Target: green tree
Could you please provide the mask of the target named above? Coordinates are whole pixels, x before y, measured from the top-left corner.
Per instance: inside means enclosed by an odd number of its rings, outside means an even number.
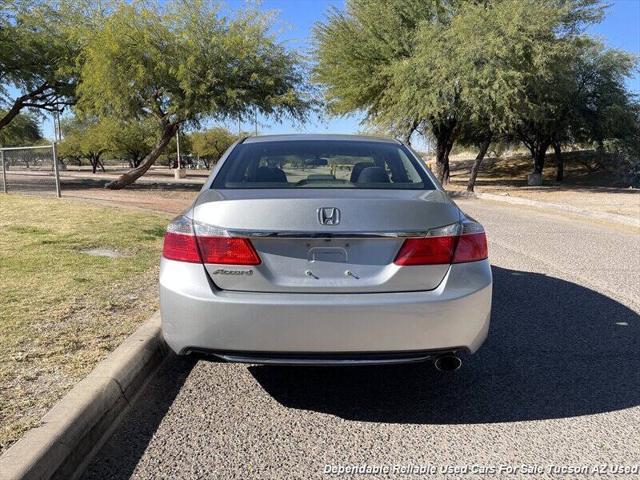
[[[533,6],[534,15],[527,15],[528,28],[536,27],[541,37],[522,51],[526,54],[520,63],[513,62],[522,76],[521,84],[522,100],[513,111],[515,119],[512,123],[511,129],[517,139],[529,149],[533,163],[533,172],[541,174],[544,168],[547,149],[552,146],[556,154],[557,180],[563,180],[562,144],[568,142],[578,142],[588,138],[601,142],[604,134],[616,136],[614,130],[605,126],[617,124],[621,118],[615,112],[625,110],[629,104],[630,96],[624,85],[624,79],[636,67],[633,56],[620,51],[607,49],[598,41],[584,34],[585,25],[601,20],[604,11],[602,6],[597,2],[587,0],[566,2],[555,2],[548,0]]]
[[[46,1],[26,0],[0,0],[0,105],[6,109],[0,114],[0,130],[4,129],[23,109],[39,109],[49,111],[59,110],[72,103],[77,76],[77,64],[81,41],[79,33],[82,29],[85,7],[87,6],[64,1],[55,3]]]
[[[92,166],[94,174],[98,167],[104,171],[104,165],[101,159],[107,153],[128,161],[131,168],[138,166],[145,155],[152,149],[157,133],[157,125],[147,120],[143,121],[124,121],[117,119],[73,116],[62,120],[62,132],[64,136],[59,148],[60,155],[72,160],[79,161],[84,158],[88,160]]]
[[[93,174],[100,168],[104,173],[105,169],[101,158],[110,148],[111,125],[106,122],[101,122],[94,118],[82,118],[75,116],[61,121],[61,130],[63,135],[63,139],[59,146],[58,150],[61,157],[79,162],[83,159],[87,159],[91,165]]]
[[[215,163],[230,146],[236,141],[238,137],[225,128],[221,127],[215,127],[202,131],[194,132],[190,135],[191,139],[191,150],[197,157],[205,162],[206,168],[210,168],[211,163]]]
[[[567,120],[555,135],[552,145],[555,153],[557,170],[556,179],[560,182],[563,178],[563,160],[561,154],[562,143],[595,144],[599,151],[605,151],[605,144],[633,142],[640,129],[637,97],[629,92],[625,84],[625,79],[630,77],[637,66],[637,59],[629,53],[613,49],[607,49],[599,42],[591,40],[584,42],[573,62],[575,76],[572,90],[566,101]]]
[[[414,130],[423,131],[436,140],[436,172],[441,182],[446,183],[449,171],[448,156],[457,138],[461,135],[481,146],[503,132],[515,132],[531,151],[537,169],[561,122],[555,114],[566,97],[573,76],[569,67],[583,38],[582,27],[601,18],[602,9],[597,0],[487,0],[482,2],[445,0],[426,2],[407,0],[348,0],[346,13],[332,11],[327,22],[318,26],[315,32],[318,61],[314,77],[326,86],[326,96],[331,110],[342,114],[357,110],[366,112],[368,120],[407,139]],[[475,166],[477,171],[484,155],[480,155]]]
[[[453,78],[459,107],[459,126],[456,140],[462,144],[475,146],[479,151],[471,169],[467,189],[472,192],[484,157],[493,140],[506,141],[519,119],[527,83],[532,75],[540,75],[540,69],[544,67],[546,73],[553,64],[553,57],[549,52],[558,43],[553,31],[562,21],[562,12],[554,2],[540,2],[528,0],[503,0],[491,2],[468,2],[461,7],[442,36],[442,41],[448,48],[448,61],[440,62],[441,76]],[[429,65],[418,61],[406,70],[418,84]],[[419,50],[417,59],[427,57],[429,53]],[[429,50],[431,46],[424,40],[419,48]],[[550,54],[545,58],[539,58],[545,54]]]
[[[449,61],[448,47],[442,35],[458,7],[459,2],[454,0],[436,0],[429,2],[418,0],[347,0],[345,12],[331,10],[326,23],[317,25],[314,32],[317,63],[314,69],[315,79],[325,86],[325,94],[330,110],[339,115],[364,110],[368,121],[407,140],[417,128],[427,129],[436,140],[436,161],[438,178],[444,182],[448,176],[448,156],[457,132],[460,109],[455,76],[446,76],[441,64]],[[417,82],[407,66],[422,63],[424,76]],[[430,48],[422,48],[421,58],[416,58],[416,52],[425,41]]]
[[[302,119],[310,103],[301,94],[303,79],[297,56],[276,43],[269,33],[272,18],[252,12],[242,13],[232,19],[222,17],[217,10],[200,1],[189,4],[176,1],[158,8],[141,3],[121,5],[106,19],[103,27],[92,37],[83,53],[84,60],[79,87],[79,108],[92,115],[127,120],[151,118],[157,123],[159,132],[153,147],[138,166],[109,184],[108,188],[121,188],[133,182],[148,170],[165,148],[181,125],[194,126],[205,118],[241,117],[247,115],[254,106],[264,114],[277,116],[287,115]]]
[[[0,130],[0,146],[21,146],[34,144],[43,139],[39,124],[32,114],[18,114],[6,127]],[[0,110],[0,117],[6,112]]]
[[[148,118],[140,120],[134,120],[126,121],[108,118],[104,118],[99,121],[103,126],[109,153],[113,154],[115,157],[122,158],[127,160],[131,168],[135,168],[139,166],[145,156],[149,154],[153,147],[158,133],[158,127],[157,123]]]

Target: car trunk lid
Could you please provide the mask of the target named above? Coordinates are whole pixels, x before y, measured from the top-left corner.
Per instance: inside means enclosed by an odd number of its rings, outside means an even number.
[[[448,270],[449,265],[395,265],[394,260],[406,236],[419,236],[421,232],[460,221],[459,211],[442,191],[366,190],[315,190],[312,198],[307,191],[255,190],[210,190],[202,193],[193,210],[194,222],[217,227],[229,235],[249,238],[261,261],[259,265],[243,266],[206,263],[205,267],[217,287],[226,290],[265,292],[339,293],[392,292],[431,290],[438,286]]]

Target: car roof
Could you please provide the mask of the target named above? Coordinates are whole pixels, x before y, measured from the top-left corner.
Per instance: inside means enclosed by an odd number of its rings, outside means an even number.
[[[247,137],[242,143],[282,142],[291,141],[352,141],[375,142],[399,144],[400,142],[394,139],[382,137],[359,135],[333,134],[283,134],[281,135],[275,135],[253,136]]]

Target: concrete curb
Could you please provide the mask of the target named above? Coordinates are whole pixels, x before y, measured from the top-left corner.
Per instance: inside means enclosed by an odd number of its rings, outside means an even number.
[[[451,191],[448,194],[453,198],[475,198],[506,203],[518,205],[532,206],[534,207],[571,213],[577,215],[598,219],[640,228],[640,215],[636,218],[622,215],[593,211],[576,207],[570,205],[539,201],[516,196],[491,194],[487,193],[478,193]]]
[[[160,316],[158,312],[139,328],[52,408],[42,419],[42,425],[29,431],[0,457],[0,478],[5,479],[30,479],[72,478],[78,474],[78,468],[86,463],[111,430],[113,424],[125,410],[150,375],[162,362],[169,352],[162,337],[160,327]]]

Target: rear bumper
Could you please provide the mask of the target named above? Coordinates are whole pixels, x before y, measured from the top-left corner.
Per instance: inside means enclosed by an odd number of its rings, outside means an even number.
[[[339,294],[260,293],[221,291],[211,287],[202,265],[170,261],[162,258],[160,277],[160,297],[163,334],[170,347],[179,354],[197,351],[216,353],[232,361],[254,361],[258,363],[298,363],[339,364],[358,361],[373,363],[395,363],[427,358],[436,352],[458,350],[476,351],[486,338],[490,319],[492,279],[489,261],[452,265],[441,284],[435,290],[419,292]]]

